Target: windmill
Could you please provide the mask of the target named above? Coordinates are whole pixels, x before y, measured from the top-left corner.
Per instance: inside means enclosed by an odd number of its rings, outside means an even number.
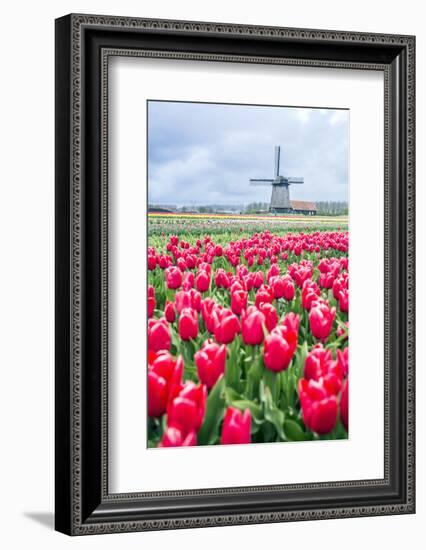
[[[285,213],[292,212],[293,209],[290,202],[289,190],[289,186],[293,184],[304,184],[304,177],[289,177],[280,175],[280,146],[275,146],[274,173],[274,179],[250,179],[250,185],[255,186],[265,186],[272,185],[272,193],[271,198],[270,211],[276,213]]]

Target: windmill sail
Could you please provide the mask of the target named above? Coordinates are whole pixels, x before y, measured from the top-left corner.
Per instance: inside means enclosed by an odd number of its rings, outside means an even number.
[[[274,180],[272,179],[250,179],[250,185],[255,186],[266,186],[271,184]]]
[[[275,146],[275,150],[274,169],[274,176],[277,177],[279,176],[280,164],[280,146]]]

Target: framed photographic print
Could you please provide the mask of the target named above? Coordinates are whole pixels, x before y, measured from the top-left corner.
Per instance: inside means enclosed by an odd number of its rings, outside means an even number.
[[[405,36],[72,14],[56,20],[56,529],[71,535],[412,513],[415,509],[414,392],[415,38]]]

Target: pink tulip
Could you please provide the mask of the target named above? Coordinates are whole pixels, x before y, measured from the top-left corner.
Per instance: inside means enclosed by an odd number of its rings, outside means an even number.
[[[198,376],[201,382],[204,383],[209,390],[214,386],[220,376],[225,372],[226,356],[226,347],[224,344],[220,345],[210,340],[206,340],[201,349],[196,352],[194,356],[194,360],[197,367]]]
[[[313,335],[320,340],[326,340],[330,334],[336,313],[336,308],[334,307],[330,308],[327,302],[322,300],[318,300],[312,304],[309,315],[310,328]]]
[[[247,409],[243,412],[233,407],[228,407],[225,414],[222,430],[221,441],[222,444],[246,444],[251,442],[251,414],[249,409]]]
[[[179,318],[178,325],[179,335],[181,339],[185,341],[196,338],[198,334],[198,315],[196,311],[190,308],[184,308],[181,312]]]
[[[264,338],[264,333],[263,328],[265,324],[265,315],[254,306],[250,306],[246,311],[242,313],[241,323],[242,327],[242,336],[243,342],[247,345],[258,345],[262,343]]]

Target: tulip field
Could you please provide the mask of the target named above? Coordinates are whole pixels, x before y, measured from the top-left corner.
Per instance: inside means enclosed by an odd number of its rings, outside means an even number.
[[[263,220],[231,218],[216,220],[156,216],[148,224],[148,358],[147,383],[148,415],[148,447],[159,447],[305,441],[328,439],[344,439],[348,437],[348,330],[349,284],[348,251],[349,244],[346,220],[280,220],[270,217]]]

